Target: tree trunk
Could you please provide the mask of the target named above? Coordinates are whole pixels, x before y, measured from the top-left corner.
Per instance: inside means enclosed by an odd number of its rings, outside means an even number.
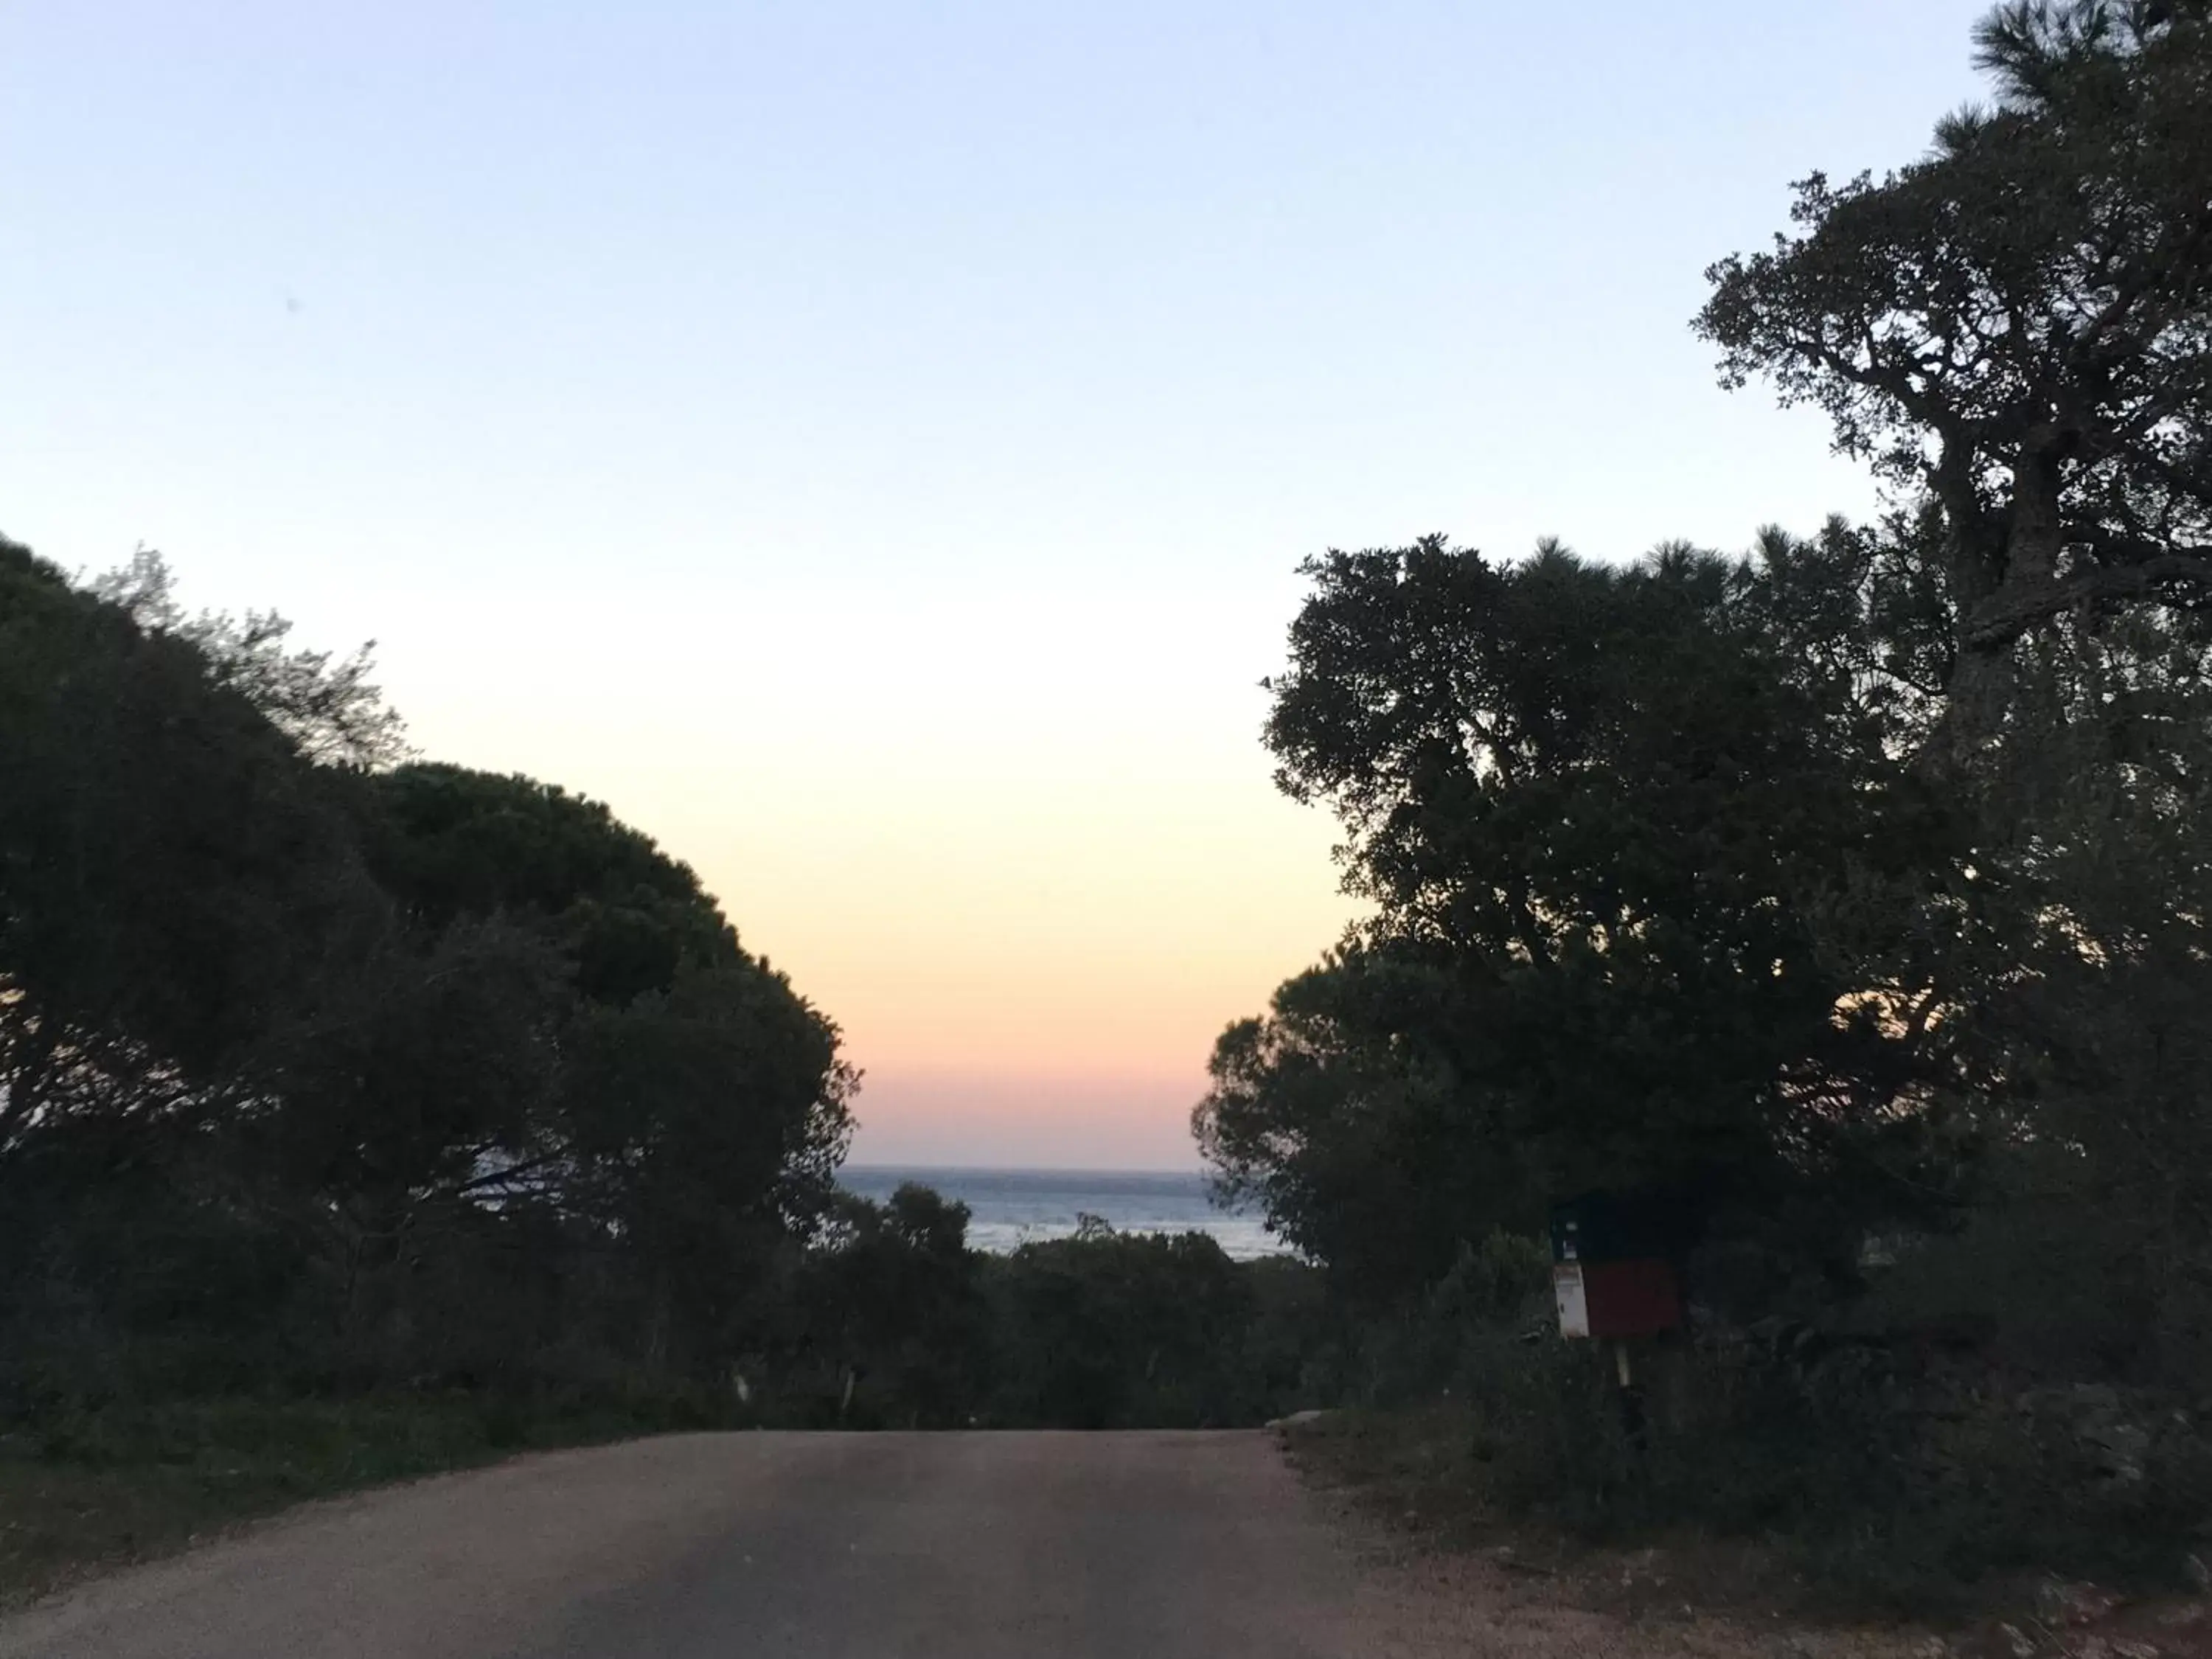
[[[1934,771],[1955,781],[1972,776],[1992,741],[2002,732],[2014,697],[2014,684],[2012,641],[1991,648],[1962,643],[1958,649],[1942,714],[1923,757]]]
[[[671,1328],[672,1322],[672,1287],[665,1261],[656,1263],[653,1270],[646,1336],[644,1358],[647,1374],[657,1382],[665,1381],[668,1366]]]
[[[2063,532],[2059,507],[2060,474],[2055,435],[2041,434],[2025,443],[2013,467],[2012,494],[1999,598],[2017,598],[2050,587],[2056,580]]]
[[[2055,586],[2064,532],[2059,507],[2060,467],[2056,434],[2038,434],[2023,444],[2012,468],[2011,498],[2000,542],[1984,533],[1965,502],[1945,501],[1951,537],[1955,653],[1945,709],[1927,754],[1933,767],[1954,777],[1966,776],[2004,728],[2014,696],[2014,653],[2025,626],[1992,633],[1979,626],[1990,615],[2027,614],[2027,602]]]

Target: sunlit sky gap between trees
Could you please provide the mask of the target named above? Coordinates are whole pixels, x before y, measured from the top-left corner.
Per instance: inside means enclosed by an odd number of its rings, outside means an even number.
[[[1909,160],[1936,112],[1976,94],[1966,33],[1984,0],[1550,8],[1467,3],[1135,5],[393,4],[368,8],[89,3],[16,5],[1,15],[0,529],[66,566],[100,568],[158,545],[197,605],[279,607],[316,643],[379,640],[383,683],[431,757],[540,776],[602,799],[701,871],[744,934],[840,1022],[867,1078],[856,1158],[871,1162],[1190,1166],[1186,1120],[1213,1035],[1330,944],[1352,914],[1329,859],[1332,823],[1278,797],[1256,735],[1305,554],[1443,532],[1501,555],[1554,533],[1588,555],[1630,558],[1664,537],[1735,549],[1766,520],[1801,527],[1873,504],[1862,470],[1829,457],[1823,421],[1720,389],[1688,325],[1712,258],[1759,243],[1783,222],[1789,179]]]

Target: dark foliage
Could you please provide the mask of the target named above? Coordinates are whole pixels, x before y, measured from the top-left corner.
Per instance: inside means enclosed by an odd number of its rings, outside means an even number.
[[[1537,1230],[1547,1196],[1606,1185],[1671,1188],[1718,1224],[1790,1227],[1808,1256],[1846,1257],[1869,1221],[1913,1211],[1941,1175],[1937,1114],[1900,1109],[1938,1075],[1933,1058],[1860,975],[1866,956],[1911,957],[1916,916],[1890,896],[1957,855],[1944,814],[1885,742],[1893,723],[1855,698],[1853,671],[1817,676],[1787,660],[1743,614],[1779,585],[1761,570],[1676,550],[1630,570],[1585,563],[1555,548],[1507,566],[1431,541],[1318,561],[1267,732],[1287,791],[1333,805],[1346,825],[1348,885],[1376,904],[1376,918],[1326,965],[1283,988],[1271,1018],[1231,1027],[1215,1052],[1215,1087],[1196,1118],[1201,1142],[1231,1188],[1261,1195],[1289,1237],[1380,1290],[1425,1284],[1492,1225]]]
[[[1698,328],[1721,349],[1728,383],[1768,376],[1788,400],[1816,402],[1833,419],[1838,447],[1926,497],[1939,521],[1942,571],[1954,601],[1949,761],[1960,766],[2004,726],[2018,642],[2067,615],[2160,606],[2201,611],[2212,581],[2212,22],[2200,5],[2145,7],[2100,0],[2014,0],[1994,11],[1978,33],[1983,64],[1996,79],[1997,101],[1942,122],[1930,155],[1878,180],[1865,175],[1838,186],[1817,173],[1797,185],[1796,234],[1778,237],[1772,252],[1721,260]]]
[[[1801,183],[1792,229],[1767,252],[1721,261],[1699,323],[1732,386],[1758,376],[1830,415],[1840,451],[1869,462],[1894,495],[1880,521],[1800,538],[1771,529],[1738,562],[1665,545],[1638,568],[1591,568],[1549,546],[1508,565],[1428,541],[1316,560],[1267,732],[1285,791],[1338,814],[1348,884],[1375,911],[1331,956],[1220,1039],[1197,1133],[1226,1188],[1255,1197],[1370,1319],[1348,1395],[1396,1403],[1449,1388],[1478,1426],[1446,1458],[1498,1504],[1600,1534],[1680,1523],[1789,1540],[1832,1580],[1882,1595],[2033,1566],[2169,1571],[2207,1510],[2207,1364],[2212,1361],[2212,944],[2205,835],[2212,716],[2212,15],[2203,5],[2012,0],[1976,36],[1996,99],[1942,121],[1929,154],[1885,178]],[[1550,1202],[1595,1186],[1662,1194],[1698,1217],[1701,1243],[1686,1255],[1694,1339],[1647,1357],[1679,1384],[1635,1444],[1596,1356],[1437,1303],[1488,1229],[1534,1234]]]
[[[12,544],[0,544],[0,1408],[47,1413],[70,1401],[235,1388],[556,1387],[625,1377],[658,1388],[720,1374],[782,1249],[815,1226],[846,1139],[854,1073],[838,1059],[836,1030],[740,944],[694,876],[599,805],[532,781],[404,762],[362,659],[286,653],[281,618],[183,618],[156,562],[86,591]]]

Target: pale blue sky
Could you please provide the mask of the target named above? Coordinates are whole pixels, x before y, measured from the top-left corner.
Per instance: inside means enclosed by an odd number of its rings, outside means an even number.
[[[870,1078],[861,1152],[882,1159],[1178,1164],[1210,1035],[1325,946],[1346,915],[1327,858],[1329,827],[1272,796],[1255,734],[1305,553],[1440,531],[1504,553],[1549,532],[1607,556],[1679,535],[1737,546],[1765,520],[1803,524],[1870,500],[1814,418],[1721,392],[1688,328],[1707,263],[1780,227],[1789,179],[1907,160],[1939,113],[1973,94],[1966,33],[1981,0],[1769,3],[979,3],[270,4],[13,1],[0,19],[0,530],[71,566],[116,563],[143,539],[168,552],[196,601],[281,607],[326,643],[378,637],[389,689],[434,754],[548,776],[603,796],[702,869],[746,935],[844,1023]]]

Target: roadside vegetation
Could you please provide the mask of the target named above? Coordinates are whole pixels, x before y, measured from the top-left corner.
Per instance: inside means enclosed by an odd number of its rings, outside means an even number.
[[[858,1082],[832,1023],[739,939],[692,873],[601,805],[537,781],[434,763],[412,754],[367,663],[293,648],[281,618],[187,614],[158,557],[84,582],[0,541],[0,1596],[25,1594],[88,1562],[126,1559],[293,1500],[538,1448],[675,1428],[1217,1425],[1257,1423],[1296,1398],[1316,1274],[1293,1261],[1234,1264],[1209,1240],[1085,1236],[990,1260],[967,1248],[965,1211],[917,1188],[877,1206],[836,1188]]]
[[[1993,101],[1942,119],[1927,153],[1887,176],[1799,183],[1790,228],[1765,252],[1719,260],[1698,327],[1731,386],[1762,381],[1832,418],[1838,450],[1874,469],[1889,503],[1875,521],[1763,531],[1744,555],[1665,544],[1634,564],[1589,562],[1555,544],[1505,561],[1443,540],[1316,557],[1266,732],[1285,790],[1338,815],[1349,883],[1374,918],[1220,1041],[1195,1131],[1225,1188],[1259,1204],[1377,1333],[1343,1399],[1370,1411],[1315,1452],[1469,1527],[1513,1520],[1592,1542],[1691,1535],[1760,1544],[1795,1576],[1863,1608],[1956,1605],[2040,1572],[2140,1586],[2202,1581],[2212,1492],[2212,19],[2203,4],[2055,0],[2000,6],[1975,35]],[[1640,1351],[1644,1422],[1632,1433],[1607,1352],[1553,1336],[1540,1273],[1482,1310],[1461,1292],[1486,1238],[1543,1239],[1552,1204],[1593,1190],[1655,1195],[1679,1218],[1689,1329]]]
[[[548,784],[422,760],[355,659],[295,650],[279,618],[188,615],[158,558],[88,583],[0,545],[0,1595],[299,1497],[541,1446],[668,1427],[1231,1426],[1334,1406],[1306,1453],[1451,1536],[1619,1546],[1686,1537],[1753,1551],[1797,1592],[1897,1611],[1966,1607],[2042,1574],[2148,1589],[2203,1577],[2212,1525],[2212,11],[2204,0],[2019,0],[1976,35],[1993,101],[1943,118],[1927,153],[1882,178],[1806,179],[1772,247],[1716,263],[1698,327],[1726,379],[1819,408],[1887,493],[1874,520],[1761,530],[1747,552],[1663,544],[1636,562],[1592,561],[1555,544],[1500,559],[1443,538],[1315,557],[1265,734],[1288,793],[1334,811],[1366,921],[1219,1040],[1194,1131],[1225,1196],[1259,1206],[1297,1256],[1236,1264],[1206,1238],[1083,1234],[991,1258],[969,1249],[961,1206],[918,1187],[873,1205],[836,1188],[858,1084],[834,1024],[740,938],[690,872],[599,805]],[[1548,1299],[1551,1206],[1595,1190],[1660,1196],[1677,1218],[1688,1327],[1638,1352],[1642,1418],[1625,1417],[1611,1354],[1558,1336]]]
[[[526,1449],[611,1439],[701,1424],[672,1400],[643,1401],[629,1408],[524,1413],[500,1397],[459,1390],[344,1397],[264,1395],[94,1401],[46,1413],[0,1437],[0,1607],[56,1586],[90,1568],[159,1554],[221,1528],[311,1499],[488,1462]]]

